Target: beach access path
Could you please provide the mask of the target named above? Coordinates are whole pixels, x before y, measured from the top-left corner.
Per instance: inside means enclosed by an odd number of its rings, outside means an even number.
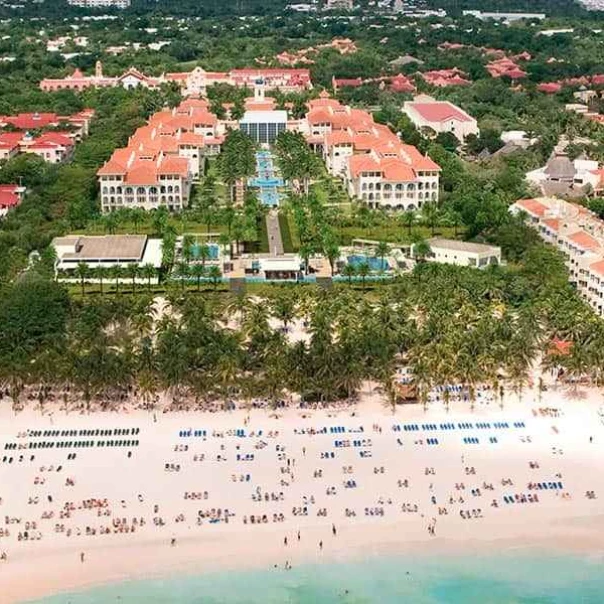
[[[286,409],[275,415],[263,409],[225,413],[162,413],[44,414],[28,409],[15,416],[7,403],[0,406],[0,552],[6,552],[8,561],[0,562],[0,604],[6,604],[112,581],[226,569],[259,568],[285,572],[284,565],[362,557],[385,552],[460,552],[530,547],[597,552],[604,550],[604,518],[601,500],[604,495],[604,431],[599,414],[599,392],[587,389],[574,393],[549,389],[539,402],[534,390],[506,399],[502,408],[497,404],[478,405],[474,411],[460,402],[448,412],[436,402],[426,412],[419,406],[398,407],[393,414],[379,393],[366,391],[354,409],[318,410]],[[92,442],[93,446],[73,446],[78,442]]]

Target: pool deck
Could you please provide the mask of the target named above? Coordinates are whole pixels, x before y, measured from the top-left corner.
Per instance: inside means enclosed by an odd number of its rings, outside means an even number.
[[[282,256],[284,252],[283,244],[278,217],[278,211],[272,210],[266,215],[267,233],[268,237],[270,254],[273,256]]]

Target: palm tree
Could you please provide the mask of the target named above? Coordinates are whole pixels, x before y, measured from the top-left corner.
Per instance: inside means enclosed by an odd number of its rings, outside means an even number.
[[[135,293],[136,283],[136,279],[139,273],[139,269],[138,265],[134,263],[129,263],[124,269],[124,276],[131,279],[132,285],[132,293]]]
[[[425,240],[422,239],[414,244],[412,247],[412,252],[417,261],[421,262],[425,261],[427,257],[431,254],[431,249],[429,243]]]
[[[157,272],[155,267],[152,264],[148,263],[141,268],[141,276],[147,279],[148,291],[151,291],[151,279],[156,276]]]
[[[350,283],[351,285],[352,279],[355,275],[356,277],[357,271],[354,264],[350,263],[346,263],[343,268],[342,270],[342,274],[348,278],[348,282],[350,286]]]
[[[210,265],[208,272],[208,276],[212,282],[214,287],[215,290],[218,284],[218,283],[222,277],[222,274],[219,267],[215,265],[211,266]]]
[[[363,289],[365,286],[365,281],[367,277],[370,273],[370,268],[369,264],[365,261],[360,263],[357,267],[357,271],[359,276],[361,277],[362,281]]]
[[[76,267],[75,272],[76,276],[80,279],[81,289],[81,296],[84,297],[85,289],[85,281],[89,276],[91,271],[87,263],[83,262],[79,262]]]
[[[430,227],[432,236],[434,236],[435,232],[435,227],[437,226],[440,214],[440,210],[435,202],[425,202],[422,211],[422,218],[426,225]]]
[[[195,238],[190,234],[184,234],[182,241],[182,257],[184,261],[188,264],[190,264],[193,254],[193,248],[195,244]]]
[[[123,267],[119,264],[116,264],[110,268],[111,275],[115,282],[115,290],[117,294],[119,291],[119,287],[120,279],[123,277],[124,273]]]
[[[186,281],[190,273],[190,269],[189,265],[185,262],[179,262],[176,267],[176,274],[180,280],[182,290],[184,290],[186,285]]]
[[[392,251],[388,243],[382,241],[377,244],[375,251],[375,256],[380,259],[380,272],[383,272],[385,267],[385,257]]]
[[[407,227],[408,231],[408,236],[411,237],[411,230],[416,222],[416,214],[414,210],[405,210],[401,217],[401,221],[403,225]]]
[[[197,291],[200,291],[200,286],[201,278],[205,276],[206,272],[206,269],[204,265],[195,263],[190,268],[190,275],[196,278],[197,286]],[[206,247],[208,246],[203,246]]]
[[[141,224],[145,219],[147,215],[145,211],[140,208],[132,208],[130,211],[130,218],[132,222],[135,234],[138,234],[139,228]]]
[[[103,280],[109,276],[108,268],[100,265],[94,268],[94,276],[98,279],[100,288],[100,294],[103,295]]]
[[[205,264],[207,260],[211,258],[211,254],[210,249],[207,244],[202,244],[199,248],[198,254],[202,264],[202,267],[205,267]]]
[[[330,237],[328,241],[324,245],[324,253],[329,262],[332,276],[334,275],[334,271],[335,263],[340,256],[340,249],[335,239]]]

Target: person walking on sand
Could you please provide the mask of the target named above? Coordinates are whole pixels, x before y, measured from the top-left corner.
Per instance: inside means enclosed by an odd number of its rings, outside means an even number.
[[[333,525],[332,523],[332,532],[333,536],[336,536],[337,534],[336,528],[334,523]]]
[[[84,563],[85,558],[85,554],[82,552],[81,551],[80,556],[81,563]]]
[[[284,537],[284,546],[287,546],[288,544],[288,542],[287,537]]]
[[[297,540],[300,541],[300,532],[298,529],[297,534]]]
[[[322,552],[323,544],[322,539],[319,543],[319,548]]]

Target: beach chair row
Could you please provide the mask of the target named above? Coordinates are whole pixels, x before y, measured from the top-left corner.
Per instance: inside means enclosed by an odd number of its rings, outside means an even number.
[[[87,441],[45,441],[29,443],[28,449],[54,449],[77,448],[106,447],[128,447],[139,446],[139,440],[127,439],[129,440]]]
[[[254,461],[254,454],[237,454],[236,459],[238,461]]]
[[[527,494],[529,495],[521,494],[515,494],[514,496],[508,495],[503,495],[503,500],[506,504],[521,503],[534,503],[539,502],[538,496],[535,494]]]
[[[338,440],[334,441],[334,445],[336,448],[357,447],[368,447],[372,446],[371,440],[364,439],[362,440]]]
[[[70,437],[113,436],[131,436],[138,435],[140,432],[140,428],[117,428],[113,429],[102,429],[58,430],[27,430],[27,438],[33,438]]]
[[[544,490],[562,490],[563,486],[562,482],[547,482],[533,483],[532,486],[533,489]]]
[[[207,435],[207,431],[205,430],[182,430],[180,431],[179,432],[179,437],[206,437]]]

